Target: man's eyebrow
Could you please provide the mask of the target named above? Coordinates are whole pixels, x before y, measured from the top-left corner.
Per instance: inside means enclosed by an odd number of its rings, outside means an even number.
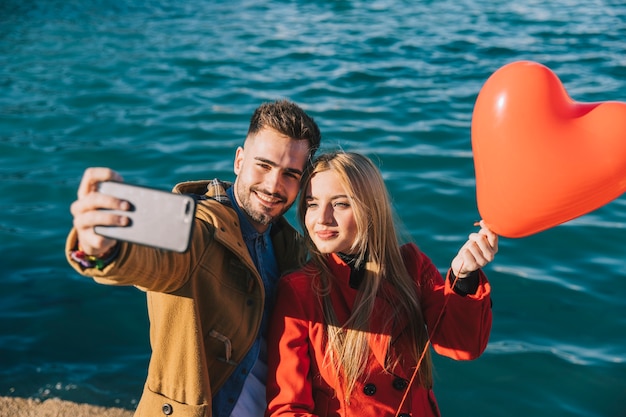
[[[270,160],[262,158],[263,157],[255,157],[254,159],[260,162],[262,162],[276,168],[279,168],[278,164]],[[285,168],[285,171],[287,171],[291,173],[296,174],[300,176],[304,173],[302,172],[304,171],[292,168]]]

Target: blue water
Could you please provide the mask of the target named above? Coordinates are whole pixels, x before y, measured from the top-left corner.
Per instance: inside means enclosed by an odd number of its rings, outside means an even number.
[[[231,180],[234,148],[242,142],[251,112],[263,101],[286,97],[301,104],[317,120],[324,134],[324,148],[342,147],[368,154],[379,162],[405,229],[443,271],[478,219],[470,131],[473,106],[484,81],[501,66],[517,60],[535,60],[554,70],[576,101],[626,100],[626,6],[617,0],[495,1],[486,0],[388,1],[324,0],[306,1],[34,0],[1,0],[0,9],[0,261],[0,395],[61,399],[133,409],[140,396],[149,356],[148,329],[144,295],[135,289],[100,286],[75,274],[64,261],[64,239],[71,225],[70,207],[83,171],[88,166],[109,166],[121,172],[127,181],[167,189],[182,180],[218,177]],[[444,416],[581,416],[626,417],[626,198],[620,198],[597,210],[566,224],[523,239],[502,239],[497,260],[486,269],[493,287],[494,324],[489,347],[479,360],[463,363],[436,356],[436,391]]]

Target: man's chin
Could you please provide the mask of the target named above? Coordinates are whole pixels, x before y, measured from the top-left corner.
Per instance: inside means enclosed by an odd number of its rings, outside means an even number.
[[[269,225],[282,215],[285,212],[281,212],[277,214],[257,211],[257,212],[253,213],[251,217],[254,221],[260,224],[265,225]]]
[[[261,205],[252,212],[246,211],[249,217],[256,222],[263,225],[268,225],[276,220],[285,214],[291,206],[283,206],[271,208]]]

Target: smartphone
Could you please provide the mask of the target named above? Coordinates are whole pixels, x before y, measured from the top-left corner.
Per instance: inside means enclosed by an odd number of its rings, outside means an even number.
[[[190,243],[196,206],[196,202],[193,197],[141,186],[111,181],[99,183],[98,191],[126,201],[132,206],[129,211],[113,210],[117,214],[126,216],[131,220],[127,226],[96,226],[94,229],[96,233],[109,238],[126,241],[157,248],[179,252],[187,251]]]

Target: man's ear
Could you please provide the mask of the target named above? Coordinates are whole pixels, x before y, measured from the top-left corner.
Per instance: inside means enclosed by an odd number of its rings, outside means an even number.
[[[243,163],[244,155],[244,148],[240,146],[236,149],[236,153],[234,161],[234,173],[238,176],[240,171]]]

